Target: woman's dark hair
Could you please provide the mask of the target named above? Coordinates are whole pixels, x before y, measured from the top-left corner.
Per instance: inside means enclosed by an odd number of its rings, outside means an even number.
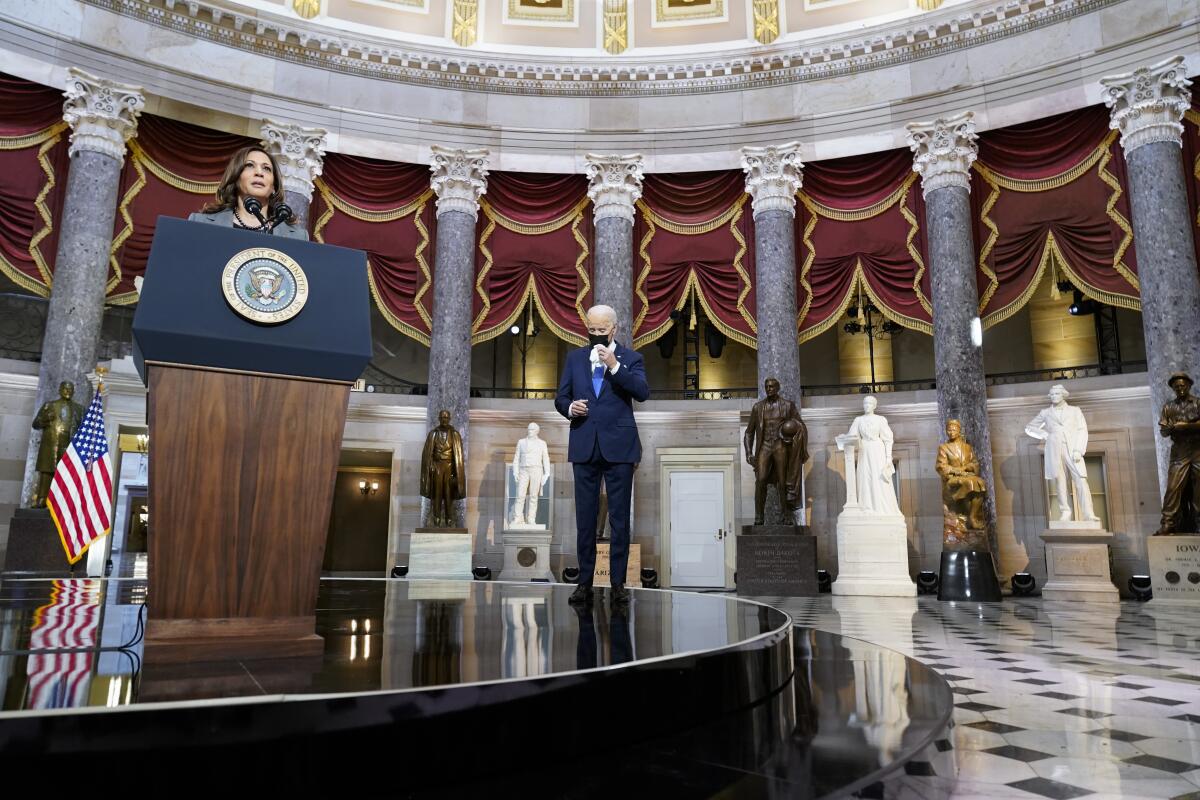
[[[271,165],[273,184],[272,191],[266,204],[265,214],[269,219],[277,206],[284,203],[284,192],[282,186],[282,178],[276,158],[260,145],[250,145],[237,150],[225,169],[214,199],[202,209],[201,213],[210,214],[234,208],[238,202],[238,183],[250,153],[258,152],[268,157]],[[293,217],[286,221],[293,225],[297,223]]]

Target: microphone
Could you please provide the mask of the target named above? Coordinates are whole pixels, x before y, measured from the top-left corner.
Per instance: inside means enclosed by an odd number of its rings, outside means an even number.
[[[293,211],[286,203],[280,203],[274,209],[270,228],[273,233],[275,228],[293,217]]]
[[[250,213],[259,221],[261,225],[266,226],[266,221],[262,214],[262,205],[259,200],[251,196],[247,196],[242,199],[242,204],[246,211]]]

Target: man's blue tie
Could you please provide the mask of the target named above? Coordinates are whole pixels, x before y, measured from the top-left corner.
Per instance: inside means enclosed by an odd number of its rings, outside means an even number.
[[[605,368],[602,364],[598,364],[593,371],[592,382],[595,395],[598,397],[601,391],[603,384],[603,379]]]

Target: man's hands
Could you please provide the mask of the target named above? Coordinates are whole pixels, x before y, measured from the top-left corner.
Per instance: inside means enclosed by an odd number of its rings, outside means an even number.
[[[581,400],[572,401],[569,407],[569,414],[571,418],[587,416],[588,412],[587,400]]]
[[[610,370],[616,366],[618,362],[614,352],[610,347],[602,345],[597,345],[594,349],[600,361]]]

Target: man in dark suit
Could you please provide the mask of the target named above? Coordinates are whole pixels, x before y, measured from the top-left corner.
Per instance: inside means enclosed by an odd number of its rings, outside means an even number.
[[[610,556],[611,596],[614,603],[628,603],[630,593],[624,585],[630,540],[630,503],[634,466],[641,461],[641,448],[631,401],[644,402],[649,396],[643,360],[638,352],[618,344],[614,338],[618,323],[613,308],[597,304],[586,313],[590,345],[569,352],[555,401],[556,410],[571,421],[567,459],[573,464],[575,482],[579,584],[571,598],[572,604],[591,601],[596,555],[596,527],[600,480],[604,481],[608,499],[611,536]]]

